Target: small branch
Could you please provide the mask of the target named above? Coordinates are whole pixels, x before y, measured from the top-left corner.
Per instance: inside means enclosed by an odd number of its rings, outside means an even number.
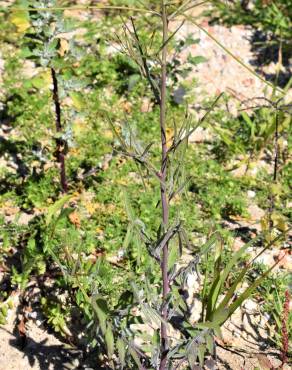
[[[170,42],[180,29],[181,29],[185,22],[185,20],[183,20],[179,26],[177,28],[168,38],[162,46],[161,46],[156,54],[159,54],[162,50],[164,47],[165,46]]]
[[[196,126],[191,129],[187,134],[180,138],[179,139],[177,142],[173,142],[171,146],[168,150],[169,154],[171,151],[175,151],[180,144],[184,141],[188,139],[195,131],[207,118],[216,105],[219,100],[224,94],[225,93],[220,93],[213,102],[211,106],[209,107],[207,111],[204,115],[199,121]]]
[[[145,76],[147,79],[149,83],[155,98],[157,104],[160,105],[161,103],[161,98],[159,92],[154,83],[147,63],[147,59],[145,54],[143,51],[141,44],[135,25],[133,18],[131,16],[131,21],[135,38],[136,40],[138,49],[142,60],[143,66],[145,72]]]

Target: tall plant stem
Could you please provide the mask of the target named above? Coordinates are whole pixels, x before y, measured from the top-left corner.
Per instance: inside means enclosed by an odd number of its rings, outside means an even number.
[[[56,143],[57,144],[56,151],[56,155],[60,168],[60,180],[61,188],[63,193],[67,193],[68,187],[66,175],[65,158],[64,150],[63,148],[65,144],[60,138],[57,138]],[[55,107],[55,124],[57,133],[62,133],[61,114],[61,107],[59,98],[58,79],[57,81],[56,71],[51,67],[51,73],[53,84],[53,99]]]
[[[274,147],[274,166],[273,179],[274,183],[276,183],[278,178],[278,170],[279,152],[279,120],[278,111],[276,111],[275,122],[275,128]]]
[[[274,161],[273,180],[273,184],[277,184],[278,178],[278,172],[279,152],[279,142],[278,144],[279,138],[279,122],[278,107],[276,107],[275,120],[275,124],[274,145]],[[272,231],[273,226],[272,213],[274,212],[275,204],[275,195],[271,194],[269,198],[270,198],[270,203],[268,216],[269,218],[270,234]]]
[[[289,313],[290,295],[288,290],[286,290],[285,295],[285,299],[283,308],[282,327],[282,342],[281,357],[282,361],[281,368],[283,369],[285,364],[287,363],[289,346],[288,322],[289,317]]]
[[[163,0],[161,1],[162,7],[163,40],[162,56],[161,79],[161,88],[160,111],[161,146],[161,182],[160,187],[162,210],[162,228],[165,233],[169,219],[169,206],[166,185],[168,155],[167,151],[166,128],[166,112],[167,96],[166,98],[167,91],[166,87],[167,69],[166,62],[167,64],[167,52],[168,24],[166,6]],[[167,355],[168,346],[166,321],[168,316],[167,297],[170,289],[169,285],[168,268],[168,242],[163,247],[163,251],[161,267],[163,286],[163,294],[162,311],[161,313],[164,320],[161,324],[161,355],[160,370],[166,369]]]

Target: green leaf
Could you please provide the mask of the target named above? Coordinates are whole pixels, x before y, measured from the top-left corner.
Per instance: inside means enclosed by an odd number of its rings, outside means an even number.
[[[128,80],[128,90],[131,91],[141,79],[141,78],[140,74],[134,74],[130,76]]]
[[[242,293],[230,307],[228,311],[229,311],[229,313],[228,317],[230,317],[238,307],[240,307],[243,302],[244,301],[250,297],[253,292],[263,281],[272,270],[276,267],[279,262],[278,260],[275,264],[264,273],[248,288]]]
[[[212,315],[213,318],[218,312],[219,312],[226,308],[226,307],[233,296],[237,286],[243,281],[245,275],[249,269],[251,265],[251,263],[249,263],[241,272],[236,279],[232,285],[229,289],[224,298],[216,310]],[[254,258],[254,260],[261,254],[270,247],[278,240],[284,235],[280,234],[264,247],[262,251]],[[231,315],[229,313],[227,318]]]
[[[57,201],[47,209],[46,224],[47,225],[49,225],[51,222],[56,213],[62,209],[66,202],[68,202],[72,195],[66,195]]]
[[[118,338],[116,344],[116,345],[118,352],[119,359],[122,367],[122,370],[125,365],[126,365],[125,359],[126,353],[126,346],[124,340],[120,338]]]
[[[60,41],[56,38],[54,39],[47,44],[47,50],[50,52],[52,52],[56,50],[59,42]]]
[[[27,47],[22,47],[24,48],[21,48],[19,55],[22,58],[28,58],[34,55],[32,51]]]
[[[222,339],[223,335],[222,337],[222,334],[220,326],[216,326],[215,328],[214,326],[214,333],[216,337],[217,335],[217,337]]]
[[[131,223],[134,223],[136,219],[136,217],[134,211],[132,207],[129,199],[128,194],[125,188],[122,188],[122,193],[124,202],[124,206],[128,217]]]
[[[5,304],[4,303],[1,307],[1,312],[4,317],[6,317],[8,313],[8,306]]]
[[[198,347],[198,355],[200,366],[202,366],[203,368],[205,355],[206,349],[206,345],[202,344],[201,343]]]
[[[34,236],[30,238],[27,243],[26,250],[28,253],[29,251],[30,256],[34,256],[33,255],[36,251],[36,243],[35,238]]]
[[[144,368],[141,363],[140,359],[135,349],[131,346],[129,347],[129,351],[133,359],[138,367],[139,370]]]
[[[220,275],[216,275],[212,285],[209,293],[208,294],[207,310],[206,315],[206,319],[209,320],[214,309],[216,305],[217,301],[220,291],[221,285],[220,287],[219,281],[220,283]]]
[[[254,137],[255,129],[255,125],[251,120],[250,118],[246,112],[242,112],[241,114],[244,120],[247,124],[249,127],[251,131],[251,135],[252,139]]]
[[[81,111],[85,106],[85,100],[82,94],[78,92],[72,92],[71,91],[70,96],[73,102],[74,107],[77,111]]]
[[[6,323],[6,317],[4,316],[3,315],[0,311],[0,325],[5,325]]]
[[[207,59],[203,56],[193,56],[189,54],[187,60],[187,62],[192,64],[193,65],[197,65],[205,62],[209,59]]]
[[[98,296],[92,296],[91,303],[94,310],[97,316],[101,330],[104,336],[106,334],[107,328],[106,323],[109,311],[108,310],[107,304],[106,300]]]
[[[44,79],[38,76],[37,76],[33,78],[32,78],[30,82],[33,86],[34,87],[38,89],[41,89],[44,85]]]
[[[46,265],[45,261],[41,260],[39,261],[37,261],[37,266],[36,266],[38,274],[41,275],[43,275],[46,271]]]
[[[152,337],[152,343],[156,346],[158,346],[160,343],[160,332],[159,330],[155,330],[155,331]]]
[[[123,242],[123,249],[127,250],[133,238],[133,228],[132,224],[129,224],[127,230],[125,238]]]
[[[207,321],[205,322],[196,323],[195,326],[195,327],[199,329],[211,329],[215,331],[216,330],[220,329],[220,325],[219,327],[218,323],[214,322]]]
[[[115,308],[124,308],[130,305],[133,301],[133,292],[129,290],[125,290],[120,296],[117,304]]]
[[[214,233],[207,241],[206,243],[201,246],[200,251],[200,255],[202,255],[206,254],[218,239],[219,235],[218,233]]]
[[[201,41],[200,40],[199,38],[194,39],[193,37],[189,35],[190,36],[187,36],[184,42],[184,46],[189,46],[197,44]]]
[[[236,288],[241,281],[243,281],[244,277],[247,272],[249,268],[249,266],[245,267],[236,279],[232,285],[228,290],[224,298],[214,313],[213,316],[217,314],[216,313],[217,311],[221,311],[223,309],[227,306],[229,302],[232,298],[236,289]]]
[[[113,332],[110,325],[108,325],[105,334],[105,340],[107,348],[108,357],[111,359],[114,353],[114,337]]]
[[[151,326],[155,325],[156,327],[160,327],[161,323],[167,324],[167,323],[161,316],[157,311],[148,305],[144,304],[141,304],[141,310],[146,320],[149,324]]]
[[[235,253],[223,271],[214,281],[210,290],[210,294],[211,298],[208,302],[207,308],[207,312],[206,316],[207,320],[211,318],[212,313],[215,307],[222,288],[229,275],[229,274],[238,261],[249,247],[251,246],[262,237],[260,236],[257,237],[246,244],[238,251]]]
[[[216,323],[217,325],[221,325],[221,323],[225,322],[228,317],[229,313],[228,309],[222,308],[219,311],[219,309],[214,312],[211,317],[212,322]]]
[[[206,337],[206,345],[208,350],[211,355],[214,353],[214,339],[212,335],[210,334],[209,333]]]
[[[174,265],[177,262],[178,258],[178,249],[176,245],[172,245],[169,251],[168,266],[168,270],[170,270]]]
[[[192,370],[196,365],[197,363],[197,359],[198,353],[197,346],[196,344],[192,342],[188,348],[187,353],[187,357],[189,364]]]
[[[30,19],[28,11],[23,10],[19,10],[15,9],[16,10],[13,10],[9,18],[11,23],[16,26],[18,34],[19,33],[25,33],[25,32],[29,27],[30,29]]]

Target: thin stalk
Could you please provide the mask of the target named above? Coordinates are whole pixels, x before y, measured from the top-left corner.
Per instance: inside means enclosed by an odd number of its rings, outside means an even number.
[[[276,111],[275,122],[275,128],[274,147],[274,167],[273,180],[275,184],[277,181],[278,170],[279,152],[279,122],[278,111]]]
[[[289,347],[289,342],[288,325],[289,313],[290,295],[288,290],[286,290],[285,295],[285,299],[283,307],[282,328],[282,341],[281,358],[282,362],[281,367],[283,369],[285,364],[287,363]]]
[[[278,109],[278,105],[279,101],[276,102],[275,130],[274,145],[275,145],[274,150],[274,156],[275,154],[274,163],[274,171],[273,180],[275,184],[277,181],[278,167],[279,147],[278,143],[279,137],[279,122]],[[278,57],[278,63],[276,76],[275,87],[278,83],[279,77],[281,69],[282,63],[282,42],[280,42]]]
[[[161,88],[160,111],[161,148],[161,180],[160,187],[162,210],[162,225],[165,233],[169,219],[169,206],[167,194],[166,184],[168,155],[167,150],[166,127],[166,115],[167,93],[166,83],[167,73],[167,44],[166,42],[168,38],[168,23],[166,7],[164,0],[161,1],[162,11],[163,39],[161,75]],[[163,251],[161,267],[163,287],[162,309],[161,313],[164,320],[161,324],[161,355],[160,370],[166,369],[168,345],[167,334],[167,328],[165,323],[168,317],[168,308],[166,303],[168,294],[170,289],[168,271],[168,243],[167,241],[163,247]]]
[[[67,179],[66,174],[65,160],[65,156],[63,146],[64,148],[64,143],[62,139],[58,138],[56,140],[57,147],[56,148],[56,154],[57,160],[60,166],[60,180],[61,188],[63,193],[67,193],[68,189]],[[53,84],[53,99],[55,107],[55,125],[57,133],[62,133],[61,114],[61,107],[59,97],[58,80],[54,68],[51,68],[51,73]]]
[[[97,10],[120,11],[130,11],[140,13],[149,13],[157,16],[161,15],[157,12],[149,9],[134,7],[120,6],[98,5],[94,5],[92,6],[75,6],[53,7],[11,7],[10,10],[13,11],[17,12],[21,11],[38,12],[42,11],[51,12],[66,10],[81,11]]]

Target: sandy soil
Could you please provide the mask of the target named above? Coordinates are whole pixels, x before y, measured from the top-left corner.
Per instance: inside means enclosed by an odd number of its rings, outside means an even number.
[[[47,370],[74,369],[78,368],[82,356],[82,352],[71,347],[64,343],[53,334],[48,331],[46,327],[42,325],[42,322],[38,321],[29,320],[26,325],[26,333],[27,337],[25,343],[19,335],[19,331],[17,326],[18,322],[18,317],[17,312],[19,305],[18,296],[14,295],[13,300],[14,304],[14,308],[9,310],[8,316],[6,325],[0,325],[0,370],[26,370],[30,369],[39,370]]]

